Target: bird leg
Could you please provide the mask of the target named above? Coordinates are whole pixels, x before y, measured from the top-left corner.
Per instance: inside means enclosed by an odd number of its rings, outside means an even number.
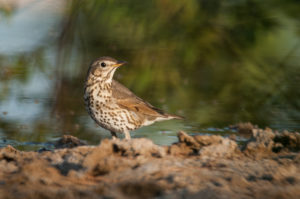
[[[124,133],[125,134],[125,138],[126,140],[130,140],[131,139],[130,132],[127,130],[125,130]]]
[[[111,131],[112,139],[115,140],[117,139],[117,136],[115,132]]]

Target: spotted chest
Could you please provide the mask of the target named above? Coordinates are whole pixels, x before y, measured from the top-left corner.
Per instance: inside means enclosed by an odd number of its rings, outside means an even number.
[[[117,105],[116,101],[113,97],[110,89],[110,85],[106,86],[102,86],[98,84],[85,88],[85,102],[87,110],[90,115],[93,119],[97,123],[102,127],[111,131],[125,133],[123,132],[133,130],[140,127],[141,125],[139,121],[134,118],[138,117],[133,113],[125,109],[121,108]]]

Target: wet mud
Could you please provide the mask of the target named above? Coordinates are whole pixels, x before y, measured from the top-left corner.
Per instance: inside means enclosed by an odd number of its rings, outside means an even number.
[[[0,149],[0,198],[7,198],[137,198],[244,198],[300,198],[300,134],[296,132],[277,132],[270,129],[259,129],[252,125],[237,125],[236,128],[251,135],[246,143],[238,144],[233,137],[229,138],[214,135],[210,136],[191,136],[182,131],[178,133],[178,142],[168,146],[158,146],[148,139],[141,138],[128,141],[119,139],[115,140],[104,139],[98,146],[88,146],[83,142],[72,136],[64,136],[54,144],[56,149],[50,151],[42,150],[35,152],[26,152],[17,150],[10,146]]]

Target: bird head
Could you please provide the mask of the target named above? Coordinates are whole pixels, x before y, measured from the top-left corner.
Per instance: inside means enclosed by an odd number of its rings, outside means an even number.
[[[117,68],[123,65],[128,62],[123,61],[119,61],[113,58],[109,57],[101,57],[92,62],[92,63],[89,68],[88,77],[89,79],[98,80],[106,82],[111,82],[114,74]]]

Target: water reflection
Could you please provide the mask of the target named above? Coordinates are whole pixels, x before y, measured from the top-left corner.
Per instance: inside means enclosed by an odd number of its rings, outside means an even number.
[[[180,129],[193,133],[206,133],[207,127],[225,127],[232,123],[250,121],[262,127],[267,126],[279,129],[299,130],[300,112],[300,78],[299,61],[300,57],[299,22],[299,12],[293,8],[299,7],[299,3],[293,0],[285,1],[212,1],[200,0],[181,1],[159,0],[142,2],[137,0],[125,1],[104,1],[91,0],[86,2],[53,0],[37,1],[33,0],[17,1],[0,1],[0,119],[0,138],[20,143],[27,142],[42,143],[64,134],[71,134],[95,144],[102,138],[111,136],[106,131],[96,126],[84,109],[82,96],[84,79],[89,62],[99,56],[108,55],[131,63],[116,72],[116,78],[145,99],[169,112],[183,115],[187,118],[185,122],[170,121],[143,128],[133,133],[133,137],[148,137],[160,144],[174,142],[176,131]]]

